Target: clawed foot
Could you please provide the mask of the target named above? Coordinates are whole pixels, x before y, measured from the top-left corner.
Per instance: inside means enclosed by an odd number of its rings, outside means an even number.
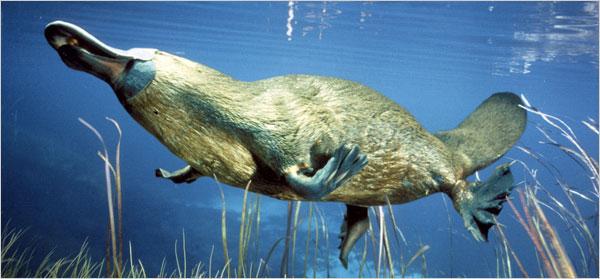
[[[320,169],[312,176],[307,176],[304,171],[297,166],[291,167],[286,177],[287,181],[296,191],[307,199],[312,200],[318,200],[330,193],[340,186],[346,181],[361,170],[368,162],[366,155],[360,152],[358,145],[353,145],[345,144],[338,148],[327,162],[324,167]]]
[[[196,180],[201,175],[189,165],[181,169],[171,172],[165,170],[161,168],[155,169],[155,176],[158,177],[169,179],[175,183],[190,183]]]

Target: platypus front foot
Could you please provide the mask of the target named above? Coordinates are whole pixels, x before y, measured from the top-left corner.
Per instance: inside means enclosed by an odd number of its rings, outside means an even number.
[[[309,200],[319,200],[339,187],[346,181],[361,170],[368,162],[366,155],[360,152],[358,145],[343,144],[337,149],[322,168],[317,170],[312,176],[308,176],[306,169],[301,167],[303,164],[296,165],[288,169],[286,176],[287,181],[300,195]]]
[[[190,183],[196,180],[201,174],[190,166],[189,165],[181,169],[171,172],[165,170],[161,168],[156,169],[155,172],[156,177],[159,177],[169,179],[175,183],[184,183],[182,182]]]

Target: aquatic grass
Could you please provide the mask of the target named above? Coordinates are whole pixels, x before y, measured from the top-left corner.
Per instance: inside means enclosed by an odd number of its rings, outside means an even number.
[[[505,249],[515,261],[519,269],[523,275],[524,277],[528,278],[530,277],[524,266],[512,247],[511,246],[502,228],[503,226],[502,224],[497,221],[494,216],[497,230],[502,244]],[[510,263],[510,256],[509,258],[507,254],[506,261],[506,262]],[[508,273],[511,274],[513,273]]]
[[[545,189],[537,178],[537,170],[529,168],[524,162],[517,160],[523,167],[531,178],[537,190],[543,191],[553,204],[553,207],[547,206],[551,210],[555,211],[560,218],[567,223],[569,223],[569,227],[574,226],[578,232],[584,239],[589,246],[594,246],[595,242],[592,233],[586,223],[585,219],[580,211],[578,203],[575,199],[580,199],[589,202],[594,202],[591,198],[570,187],[561,176],[559,170],[551,163],[544,159],[544,157],[530,149],[525,147],[519,147],[519,149],[536,160],[549,171],[561,190],[565,195],[569,203],[566,205],[559,201],[557,197],[549,191]],[[597,250],[590,250],[593,254],[597,255]],[[597,199],[596,193],[591,194]],[[593,183],[595,183],[597,179],[592,179]]]
[[[141,261],[139,260],[138,259],[139,266],[136,265],[134,260],[133,257],[133,251],[131,242],[129,242],[129,269],[128,276],[126,277],[133,278],[143,278],[147,277],[147,275],[144,267]],[[161,265],[161,270],[162,272],[163,268]],[[164,259],[163,262],[164,264]]]
[[[29,247],[27,247],[21,250],[16,245],[18,241],[23,235],[25,231],[24,230],[8,229],[10,222],[2,228],[2,239],[1,243],[2,247],[1,252],[1,258],[0,260],[2,268],[1,274],[3,278],[12,277],[27,277],[28,275],[27,268],[29,263],[29,259],[31,259],[33,252]]]
[[[533,193],[529,187],[526,191],[529,196],[528,200],[530,201],[533,206],[536,215],[540,222],[542,229],[541,229],[550,241],[549,247],[553,249],[548,252],[556,257],[554,266],[557,266],[559,276],[569,278],[573,278],[577,276],[574,269],[572,264],[563,247],[561,242],[554,228],[549,223],[543,210],[541,209],[540,204],[533,194]],[[521,200],[522,198],[522,192],[519,192]]]
[[[364,236],[365,238],[368,237],[370,241],[370,245],[367,245],[371,247],[371,253],[372,257],[376,257],[376,255],[378,255],[376,251],[377,243],[375,235],[375,232],[373,224],[372,219],[373,218],[369,217],[369,227],[367,231],[367,235]],[[379,277],[380,271],[379,269],[375,269],[375,277]],[[372,216],[375,214],[372,207],[370,209],[370,215]],[[374,276],[369,276],[372,277]]]
[[[509,198],[507,202],[513,211],[519,222],[527,233],[529,237],[532,241],[539,257],[541,257],[542,262],[545,266],[544,265],[544,269],[548,271],[548,276],[552,277],[556,277],[554,270],[550,265],[550,261],[548,260],[547,256],[543,251],[540,240],[538,234],[534,233],[529,223],[524,220],[519,211]]]
[[[221,215],[221,237],[224,257],[224,261],[228,264],[226,264],[227,277],[231,277],[231,272],[229,264],[230,260],[228,250],[227,234],[226,215],[226,205],[224,193],[220,184],[216,176],[214,176],[215,182],[216,180],[219,187],[222,208]]]
[[[79,251],[72,259],[63,258],[53,262],[49,260],[43,262],[37,270],[38,274],[34,274],[34,277],[87,277],[85,278],[94,277],[100,277],[101,275],[103,264],[102,262],[98,263],[93,260],[89,254],[89,250],[87,242],[84,242]]]
[[[23,249],[19,248],[17,243],[21,241],[26,231],[13,228],[9,229],[10,224],[6,223],[2,231],[2,244],[1,249],[2,253],[1,264],[2,268],[1,273],[1,278],[31,277],[101,277],[103,262],[96,262],[89,255],[89,249],[87,241],[84,241],[77,254],[70,258],[60,258],[53,261],[54,252],[50,251],[45,256],[37,267],[31,269],[31,262],[35,253],[35,248],[31,247],[27,247]]]
[[[384,232],[383,245],[386,255],[388,265],[388,269],[390,273],[390,277],[394,277],[394,268],[393,259],[391,253],[391,247],[389,241],[387,228],[385,218],[385,214],[383,210],[383,206],[378,206],[378,210],[380,215],[384,217],[380,219],[383,221],[382,225],[382,229]]]
[[[188,269],[187,250],[186,237],[185,230],[182,230],[181,253],[181,261],[177,244],[178,242],[177,238],[175,241],[174,248],[174,255],[176,263],[176,269],[168,276],[162,276],[164,271],[163,265],[161,267],[161,271],[157,277],[166,277],[189,278],[197,278],[212,277],[211,271],[212,273],[211,267],[209,267],[209,272],[205,271],[206,265],[201,262],[196,263],[191,269]],[[131,265],[129,272],[129,274],[134,276],[127,276],[130,277],[147,277],[142,261],[138,260],[139,266]],[[212,266],[212,256],[209,260],[209,266]],[[131,263],[134,259],[130,256]]]
[[[178,277],[185,277],[185,271],[182,273],[180,265],[179,257],[178,256],[179,254],[177,249],[178,245],[177,244],[177,240],[175,240],[174,251],[175,258],[177,270]],[[185,243],[184,241],[183,247],[184,253],[183,257],[184,259],[186,258],[185,251]],[[183,239],[185,239],[185,235],[183,232]]]
[[[268,262],[269,264],[270,259],[273,254],[279,243],[285,239],[285,237],[281,237],[275,241],[269,250],[265,259],[263,262],[261,259],[261,264],[264,262],[264,269],[263,267],[264,272],[263,273],[259,273],[259,275],[261,274],[265,275],[266,274],[268,278],[269,276],[269,267]]]
[[[110,276],[115,277],[122,274],[122,251],[123,247],[122,228],[122,194],[121,187],[120,164],[120,145],[122,136],[122,132],[119,125],[114,119],[106,117],[115,127],[119,134],[115,154],[115,163],[114,167],[110,160],[107,148],[104,139],[97,129],[83,119],[78,117],[79,122],[80,122],[94,133],[101,143],[103,151],[98,151],[98,156],[104,161],[105,182],[107,197],[109,216],[109,230],[111,253],[111,257],[106,259],[107,267],[107,272]],[[115,225],[115,215],[113,202],[116,197],[117,203],[117,225]],[[115,182],[115,195],[113,195],[113,189],[111,181],[111,173],[112,178]],[[113,265],[112,270],[110,266],[111,261]]]
[[[318,215],[318,211],[317,209],[318,207],[315,203],[315,209],[314,216],[312,220],[314,223],[314,228],[315,226],[314,232],[315,236],[314,243],[314,255],[312,258],[312,264],[313,278],[316,277],[317,264],[319,245],[319,230]]]
[[[379,217],[375,219],[378,221],[379,229],[378,247],[377,262],[377,277],[379,277],[380,276],[382,260],[383,252],[382,254],[384,241],[383,240],[385,229],[385,222],[384,217],[382,213],[378,214],[377,215],[378,211],[376,214],[377,217]],[[376,207],[378,208],[379,211],[380,207]]]
[[[378,226],[378,236],[379,234],[378,242],[377,265],[377,270],[378,278],[381,271],[381,266],[383,262],[388,265],[384,268],[384,272],[389,273],[384,275],[384,277],[394,277],[393,258],[392,260],[387,230],[385,215],[384,211],[382,206],[377,206],[375,213]]]
[[[309,256],[312,260],[312,264],[310,268],[313,273],[312,277],[316,277],[316,271],[319,269],[317,265],[317,261],[319,253],[319,232],[322,228],[319,224],[319,213],[318,204],[314,202],[309,202],[309,210],[307,220],[307,225],[306,246],[304,268],[304,277],[306,277],[309,261],[308,262]],[[312,255],[310,253],[310,245],[312,241],[314,244]],[[324,258],[328,258],[329,256],[327,253]]]
[[[259,273],[260,275],[260,270],[264,261],[260,256],[260,233],[261,211],[261,197],[257,194],[253,194],[255,198],[254,206],[254,214],[252,219],[255,225],[254,244],[254,256],[251,261],[251,264],[256,264],[257,260],[258,262],[255,274],[257,277]],[[252,241],[251,240],[250,234],[248,234],[248,242]],[[252,228],[252,222],[248,227]],[[252,273],[250,271],[250,276]]]
[[[426,252],[430,248],[429,246],[424,244],[421,241],[420,246],[425,249],[421,251],[423,252],[421,254],[420,252],[421,262],[421,275],[425,278],[429,277],[428,276],[428,271],[426,255],[425,251]],[[422,250],[420,248],[418,252]]]
[[[447,199],[443,198],[442,199],[447,217],[448,223],[448,230],[449,246],[448,253],[450,265],[450,272],[449,270],[450,276],[448,277],[453,277],[454,271],[454,232],[452,219],[450,210],[448,204]]]
[[[508,242],[500,237],[500,241],[494,246],[494,250],[496,258],[496,278],[512,278],[513,276],[512,268],[511,259],[509,252],[509,247]],[[496,227],[500,224],[496,222]],[[497,239],[499,237],[496,235]]]
[[[299,215],[302,203],[301,201],[294,202],[296,203],[295,210],[293,222],[292,236],[292,240],[291,261],[291,273],[295,275],[295,257],[296,253],[295,252],[296,246],[297,232],[299,224]]]
[[[283,240],[289,239],[288,246],[283,248],[282,263],[281,270],[287,270],[287,273],[280,273],[280,277],[286,277],[295,276],[296,270],[297,254],[303,254],[303,258],[300,262],[302,263],[302,269],[298,272],[304,277],[309,277],[312,271],[312,277],[317,276],[317,272],[321,269],[325,270],[326,274],[330,275],[330,263],[329,258],[330,254],[329,245],[329,230],[322,211],[316,203],[309,202],[304,212],[301,211],[303,202],[299,201],[292,201],[289,205],[286,216],[288,225]],[[303,253],[297,253],[298,231],[304,223],[306,227],[306,231],[304,240]],[[324,262],[324,268],[319,266],[319,262]],[[287,252],[289,254],[288,258],[284,260]],[[306,213],[305,217],[301,217],[302,213]],[[283,266],[286,262],[288,266]],[[321,246],[324,241],[324,247]]]
[[[570,143],[575,148],[570,148],[561,144],[546,133],[543,133],[548,142],[539,141],[542,144],[549,144],[557,147],[568,155],[573,155],[585,165],[584,171],[588,171],[592,174],[591,179],[593,183],[594,191],[596,197],[599,197],[599,193],[600,175],[599,177],[600,168],[598,164],[581,145],[577,139],[577,137],[572,128],[563,120],[555,116],[543,112],[531,105],[524,95],[520,95],[524,104],[519,106],[524,109],[533,114],[539,116],[548,124],[560,132],[560,135]],[[588,121],[582,121],[582,123],[597,135],[600,135],[597,124],[593,119],[589,118]]]
[[[411,264],[415,262],[419,257],[424,257],[425,253],[430,249],[430,246],[428,245],[421,245],[421,246],[409,260],[406,264],[402,265],[402,272],[401,277],[405,277],[407,271]]]
[[[290,235],[291,233],[291,227],[290,229],[291,224],[293,201],[288,201],[287,204],[287,212],[286,233],[284,245],[284,249],[282,258],[280,266],[280,277],[287,277],[288,273],[287,266],[288,268],[288,259],[290,251],[289,250],[289,246],[291,239]]]
[[[252,241],[253,236],[254,238],[255,247],[259,247],[258,240],[259,242],[258,234],[254,235],[252,233],[253,224],[258,222],[260,214],[260,197],[256,194],[252,193],[252,197],[254,197],[254,202],[248,206],[247,202],[248,198],[247,197],[251,183],[250,180],[245,188],[244,201],[242,207],[242,217],[240,226],[240,230],[239,251],[238,261],[241,262],[241,272],[237,273],[238,278],[240,275],[244,277],[253,275],[254,261],[257,259],[249,259],[248,256],[249,246]],[[260,267],[260,261],[258,265]]]
[[[246,240],[245,230],[247,230],[247,222],[246,218],[247,212],[247,201],[248,191],[251,182],[249,181],[246,186],[244,192],[243,197],[241,217],[239,232],[238,247],[238,264],[236,276],[241,277],[245,277],[245,255],[247,243]]]
[[[255,235],[254,240],[254,255],[253,259],[255,262],[258,258],[259,260],[259,265],[257,269],[257,273],[258,272],[262,262],[259,257],[260,251],[260,235],[261,213],[261,199],[260,195],[254,195],[255,196],[254,211],[255,212],[254,219],[254,231]],[[248,237],[250,236],[249,234]]]
[[[122,131],[119,124],[113,119],[107,117],[106,119],[112,123],[115,127],[118,133],[118,138],[117,143],[115,149],[115,162],[114,177],[116,194],[117,206],[117,245],[118,243],[117,252],[117,259],[120,267],[123,265],[123,240],[122,207],[122,200],[121,179],[120,156],[120,148],[122,137]]]
[[[564,121],[558,117],[543,112],[531,105],[525,97],[521,95],[523,102],[521,107],[536,116],[540,117],[547,126],[538,123],[535,128],[540,132],[544,139],[540,144],[556,148],[577,164],[588,175],[591,187],[586,190],[576,189],[570,185],[562,174],[561,169],[540,153],[529,147],[517,146],[517,148],[542,166],[549,176],[544,178],[553,180],[564,195],[563,199],[558,197],[545,186],[541,181],[538,170],[521,160],[513,160],[523,169],[526,176],[523,182],[523,189],[516,190],[519,199],[520,211],[510,198],[507,203],[511,208],[517,221],[523,228],[533,243],[535,254],[541,265],[540,276],[559,277],[577,277],[576,271],[570,258],[577,257],[584,267],[582,271],[585,276],[590,276],[589,270],[593,265],[589,263],[589,258],[596,266],[598,262],[598,247],[594,235],[590,229],[580,209],[580,204],[585,202],[598,203],[598,163],[580,144],[574,130]],[[569,255],[562,245],[562,241],[554,226],[547,218],[544,209],[558,217],[573,233],[569,234],[578,250],[578,254]],[[598,135],[597,123],[591,119],[582,122],[593,134]],[[516,251],[510,249],[509,251],[524,276],[530,276],[520,263]],[[508,243],[501,227],[497,227],[502,237]],[[554,132],[558,132],[561,138],[554,138]]]
[[[368,237],[366,236],[363,237],[364,240],[363,249],[360,262],[359,265],[359,269],[357,277],[362,278],[363,276],[363,271],[366,264],[366,261],[368,249]]]
[[[21,241],[24,234],[23,230],[12,229],[8,230],[6,224],[2,234],[2,278],[26,277],[43,278],[101,278],[106,276],[102,275],[105,261],[96,261],[90,254],[88,242],[84,241],[78,252],[75,255],[54,259],[54,252],[50,250],[36,267],[32,269],[31,264],[34,249],[30,247],[23,249],[18,249],[16,244]],[[169,273],[166,272],[166,260],[163,259],[159,273],[154,277],[174,277],[179,278],[188,277],[199,278],[206,277],[205,265],[201,262],[193,266],[188,274],[186,265],[187,259],[185,239],[185,233],[182,233],[183,268],[178,264],[176,269]],[[150,277],[140,259],[134,259],[132,245],[130,241],[129,246],[129,260],[125,262],[120,274],[114,276],[121,278],[145,278]],[[179,261],[178,257],[177,246],[178,241],[176,239],[175,244],[175,253],[176,261]],[[225,271],[224,267],[221,278]]]
[[[308,267],[309,247],[310,242],[311,238],[311,232],[313,209],[313,203],[309,201],[309,208],[307,220],[307,232],[305,245],[304,262],[303,275],[302,277],[306,278]]]
[[[238,234],[238,249],[237,266],[232,275],[239,278],[244,277],[251,277],[253,273],[257,275],[261,273],[259,268],[263,267],[263,263],[267,264],[269,260],[258,259],[256,266],[257,270],[254,271],[256,257],[253,262],[248,259],[250,245],[253,243],[255,248],[258,250],[259,244],[259,234],[258,234],[260,222],[260,200],[259,195],[252,193],[255,201],[249,204],[249,200],[248,196],[251,185],[251,181],[249,181],[244,189],[241,217]],[[221,275],[218,276],[219,271],[216,272],[217,277],[223,277],[226,271],[228,279],[232,276],[231,267],[231,258],[229,254],[227,234],[227,214],[225,196],[218,178],[213,176],[219,187],[221,202],[221,239],[223,250],[225,265],[221,271]],[[212,272],[212,262],[209,266]],[[208,276],[213,276],[210,271]],[[253,227],[255,232],[253,236]],[[212,250],[210,258],[212,259]],[[268,268],[266,265],[264,268]]]
[[[326,222],[325,221],[324,215],[318,206],[315,207],[315,208],[317,215],[321,221],[321,225],[322,233],[324,237],[325,241],[325,258],[324,256],[326,263],[326,277],[330,277],[330,265],[329,256],[330,252],[329,247],[330,247],[329,242],[329,230]],[[316,242],[315,245],[315,249],[317,249],[318,242]],[[317,258],[317,254],[315,254],[315,259]]]
[[[408,244],[404,235],[402,231],[398,225],[396,219],[393,209],[392,205],[387,196],[385,196],[388,210],[393,227],[393,230],[397,246],[399,247],[401,246],[400,239],[402,239],[402,243],[405,245],[409,245]],[[400,258],[402,261],[402,255],[401,253]]]
[[[542,261],[544,270],[547,276],[551,277],[572,278],[577,277],[575,270],[568,256],[565,251],[557,234],[546,218],[545,214],[541,208],[538,200],[530,186],[523,191],[518,191],[517,190],[525,218],[523,218],[514,204],[509,201],[509,204],[519,221],[530,237],[534,244],[537,253],[540,257]],[[532,207],[533,213],[530,212]]]

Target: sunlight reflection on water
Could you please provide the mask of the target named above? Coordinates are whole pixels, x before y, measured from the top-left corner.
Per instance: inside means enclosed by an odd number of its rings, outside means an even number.
[[[593,2],[581,3],[581,14],[574,16],[560,14],[554,5],[546,3],[539,6],[539,13],[533,16],[534,21],[544,23],[540,25],[526,26],[531,28],[514,32],[513,39],[524,44],[518,44],[512,47],[512,55],[508,62],[503,61],[496,64],[495,75],[505,75],[509,73],[524,74],[530,73],[533,63],[540,61],[550,62],[556,59],[563,59],[568,61],[572,56],[589,55],[595,58],[590,59],[590,63],[597,64],[598,52],[598,2]]]

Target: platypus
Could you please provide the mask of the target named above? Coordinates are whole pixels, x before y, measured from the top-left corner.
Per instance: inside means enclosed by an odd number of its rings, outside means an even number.
[[[95,75],[111,86],[120,102],[133,118],[177,156],[189,164],[180,170],[170,171],[157,168],[154,175],[179,183],[189,183],[202,176],[213,177],[226,184],[243,188],[249,183],[249,190],[283,200],[335,201],[346,203],[347,210],[342,226],[340,259],[346,268],[350,249],[368,228],[368,206],[405,203],[439,192],[447,194],[475,240],[486,240],[505,199],[514,186],[509,162],[498,167],[487,181],[466,182],[466,178],[496,161],[519,139],[526,126],[526,111],[519,107],[521,100],[517,95],[507,92],[493,94],[454,129],[435,133],[427,132],[409,112],[385,96],[359,83],[336,78],[310,75],[288,75],[250,82],[240,81],[207,66],[155,49],[131,49],[127,51],[109,47],[78,26],[56,20],[45,27],[45,37],[68,67]]]

